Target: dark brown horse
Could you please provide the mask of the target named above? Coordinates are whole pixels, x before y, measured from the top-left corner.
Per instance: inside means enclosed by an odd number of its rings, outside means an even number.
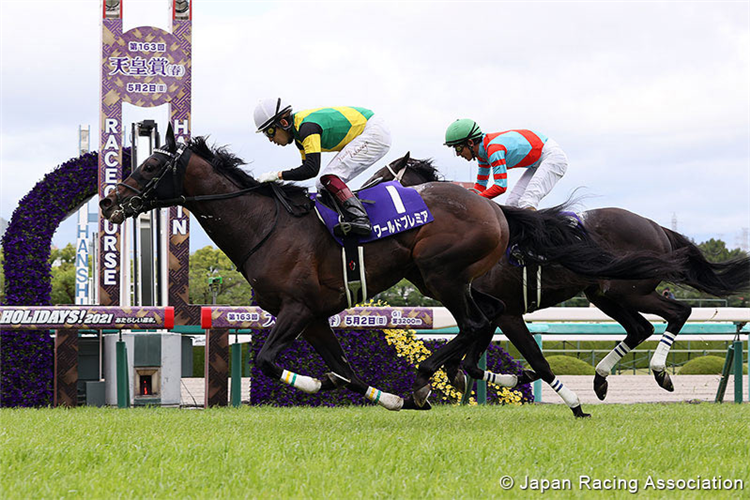
[[[310,393],[343,385],[392,410],[415,407],[412,401],[379,391],[360,380],[348,363],[327,319],[347,307],[339,248],[311,210],[308,193],[300,187],[278,183],[261,184],[237,167],[243,162],[223,149],[209,149],[202,138],[193,139],[188,145],[176,145],[170,125],[166,135],[166,148],[156,151],[99,204],[103,215],[116,223],[152,207],[181,204],[193,212],[212,240],[232,259],[254,289],[259,306],[277,316],[276,323],[255,361],[265,374]],[[471,281],[489,271],[501,257],[509,241],[508,222],[500,207],[453,184],[431,183],[416,187],[434,217],[434,222],[367,245],[366,252],[368,289],[375,293],[386,289],[404,277],[444,304],[457,320],[460,342],[485,337],[495,329],[487,318],[500,316],[504,307],[500,300],[470,287]],[[651,276],[655,273],[670,275],[678,268],[672,260],[642,255],[614,259],[558,214],[549,211],[542,219],[512,214],[520,243],[553,261],[573,259],[576,270],[602,275],[601,271]],[[321,380],[287,371],[276,364],[277,355],[301,335],[312,344],[332,371]],[[422,407],[430,389],[430,377],[445,361],[439,356],[421,363],[414,386],[417,406]],[[538,231],[540,222],[554,226],[549,234]],[[453,357],[450,343],[445,353]]]
[[[471,361],[481,355],[491,339],[491,334],[474,344],[464,364],[472,378],[496,380],[509,386],[541,378],[560,392],[566,390],[555,383],[555,377],[522,318],[532,302],[535,309],[551,307],[583,291],[592,303],[623,326],[628,335],[597,367],[594,383],[595,394],[603,401],[607,392],[607,376],[620,358],[653,334],[654,328],[640,313],[653,313],[665,319],[668,324],[659,348],[651,361],[651,368],[659,385],[669,391],[674,389],[664,365],[669,347],[690,315],[691,307],[655,292],[660,279],[632,280],[594,280],[557,265],[548,265],[532,253],[521,256],[526,263],[532,264],[531,274],[527,268],[527,281],[534,284],[523,289],[523,268],[509,261],[515,257],[507,254],[485,275],[473,282],[472,287],[502,300],[506,306],[504,314],[494,318],[494,322],[525,358],[535,373],[527,372],[517,382],[513,376],[499,376],[478,370]],[[723,263],[712,263],[706,260],[698,248],[683,236],[641,216],[618,208],[602,208],[584,212],[579,216],[587,233],[609,251],[619,254],[640,250],[648,250],[663,254],[679,251],[687,255],[682,271],[672,281],[687,285],[716,296],[725,296],[745,290],[750,286],[750,258],[739,258]],[[375,173],[371,180],[390,180],[396,177],[406,186],[441,180],[430,161],[410,159],[408,155]],[[459,369],[460,354],[446,363],[446,368],[459,389],[465,389],[465,379]],[[540,283],[535,282],[539,263],[543,270]],[[577,401],[564,392],[560,394],[568,403]],[[517,209],[501,207],[506,215]],[[511,235],[516,230],[510,222]]]

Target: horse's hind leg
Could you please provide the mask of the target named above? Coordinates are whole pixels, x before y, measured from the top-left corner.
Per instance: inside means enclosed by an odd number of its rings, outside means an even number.
[[[319,319],[314,321],[305,329],[303,336],[318,352],[332,372],[327,373],[323,383],[322,390],[331,389],[343,386],[390,410],[397,411],[404,408],[404,401],[401,397],[382,391],[370,386],[361,380],[349,363],[338,340],[329,325],[327,319]],[[411,404],[405,407],[410,409],[415,405]]]
[[[468,388],[468,381],[466,373],[476,379],[482,379],[485,372],[479,368],[478,363],[481,356],[486,350],[490,343],[494,334],[494,328],[490,328],[482,338],[478,339],[468,347],[468,352],[457,353],[443,365],[445,369],[449,379],[459,392],[464,393]],[[492,296],[479,291],[472,287],[472,297],[484,315],[491,323],[505,311],[505,304],[500,300]],[[465,371],[460,369],[464,355],[463,363]]]
[[[301,334],[312,319],[312,315],[308,308],[300,304],[293,304],[282,307],[277,317],[276,322],[269,336],[256,356],[256,363],[263,373],[271,378],[279,379],[283,382],[307,393],[313,394],[318,392],[322,385],[321,381],[308,376],[297,374],[283,369],[276,364],[276,360],[279,354],[291,345],[294,340]]]
[[[668,322],[664,333],[650,362],[650,367],[659,386],[672,393],[674,388],[671,378],[666,370],[666,362],[669,351],[677,335],[681,330],[691,313],[690,307],[675,300],[664,297],[653,290],[649,294],[625,295],[619,298],[618,302],[632,311],[643,324],[648,324],[648,334],[634,340],[634,347],[648,338],[653,332],[653,326],[637,312],[657,314]]]
[[[463,366],[465,370],[472,378],[480,380],[484,377],[486,372],[479,367],[478,363],[481,356],[487,349],[492,340],[495,331],[494,324],[496,320],[505,310],[505,304],[500,300],[492,296],[472,288],[472,297],[484,315],[493,326],[474,340],[469,348],[463,361]],[[515,381],[511,386],[516,386]]]
[[[466,352],[471,344],[478,338],[482,338],[489,331],[493,331],[494,327],[486,318],[472,298],[469,292],[469,286],[465,285],[462,293],[455,293],[455,285],[437,278],[427,284],[435,297],[449,310],[456,320],[459,328],[459,334],[439,349],[419,365],[414,385],[414,402],[421,407],[426,401],[431,391],[430,380],[433,374],[446,362]]]
[[[653,334],[654,328],[629,302],[625,296],[613,296],[601,293],[597,290],[586,290],[587,296],[591,302],[606,314],[622,325],[626,332],[626,338],[619,343],[597,364],[594,380],[594,391],[600,400],[605,400],[608,389],[608,383],[607,378],[620,359],[626,355]]]
[[[505,335],[519,351],[534,371],[525,371],[517,380],[517,384],[528,383],[540,378],[552,387],[569,407],[577,418],[589,417],[591,415],[583,412],[578,396],[557,379],[539,347],[525,323],[522,316],[510,315],[504,315],[499,318],[497,323]],[[495,374],[491,374],[486,377],[491,378]]]

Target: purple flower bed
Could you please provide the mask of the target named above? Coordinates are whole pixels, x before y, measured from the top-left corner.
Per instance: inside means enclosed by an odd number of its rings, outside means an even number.
[[[415,370],[406,360],[397,356],[395,348],[387,343],[382,332],[374,330],[344,332],[338,336],[350,362],[362,379],[380,389],[403,397],[410,393]],[[279,381],[268,378],[251,362],[251,375],[252,379],[250,400],[252,405],[295,406],[315,406],[368,405],[373,404],[349,390],[328,391],[313,395],[306,394]],[[288,370],[301,374],[319,377],[328,370],[320,357],[309,344],[302,340],[298,340],[278,357],[277,364]],[[497,373],[515,373],[520,375],[522,368],[506,351],[493,343],[488,350],[488,369]],[[257,355],[269,331],[253,331],[252,360]],[[533,401],[531,388],[528,384],[521,387],[524,403]],[[429,341],[424,343],[432,352],[445,341]],[[488,391],[488,402],[497,404],[498,398],[495,391]]]
[[[52,238],[60,223],[88,199],[97,194],[98,153],[92,152],[64,163],[46,175],[20,202],[13,215],[2,240],[2,249],[5,255],[4,269],[5,275],[5,305],[49,305],[51,289],[51,265],[49,261]],[[53,366],[53,346],[48,331],[1,331],[0,336],[0,407],[29,406],[43,406],[52,404]],[[130,153],[127,148],[123,153],[123,166],[129,171]]]

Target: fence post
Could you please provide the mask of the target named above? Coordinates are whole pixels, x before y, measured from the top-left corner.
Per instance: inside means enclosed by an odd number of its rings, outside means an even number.
[[[487,382],[484,380],[477,380],[477,400],[478,404],[487,404]],[[486,370],[487,364],[487,350],[482,355],[479,361],[478,365],[482,370]]]
[[[73,407],[77,405],[78,361],[78,330],[58,329],[56,333],[54,345],[54,376],[53,381],[54,387],[53,402],[54,406],[66,406]]]
[[[734,362],[734,399],[735,403],[743,403],[742,384],[743,352],[742,341],[738,338],[733,344],[735,357]]]
[[[724,397],[729,376],[733,362],[734,356],[734,345],[729,345],[726,356],[724,365],[722,370],[722,374],[715,399],[715,402],[719,403],[723,402]]]
[[[212,406],[227,406],[228,394],[227,388],[228,384],[228,328],[213,328],[211,329],[205,329],[206,340],[204,373],[205,381],[205,394],[204,407],[208,408]]]
[[[241,357],[241,344],[239,344],[237,334],[235,331],[235,342],[231,347],[231,405],[238,408],[241,404],[241,370],[242,366]]]
[[[460,404],[463,405],[468,405],[470,401],[471,393],[473,392],[474,384],[475,380],[467,374],[465,374],[467,381],[467,388],[466,392],[462,396]]]
[[[118,408],[128,408],[130,404],[127,356],[127,352],[126,343],[123,341],[120,332],[120,338],[116,343],[116,371],[117,393],[117,402]]]
[[[542,381],[543,380],[539,379],[533,382],[533,392],[534,402],[542,403]],[[540,334],[534,334],[534,338],[538,345],[541,351],[543,346],[542,335]]]

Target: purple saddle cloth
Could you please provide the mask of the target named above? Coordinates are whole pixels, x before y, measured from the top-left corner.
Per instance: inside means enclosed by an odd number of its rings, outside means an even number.
[[[369,236],[359,238],[359,243],[365,243],[388,237],[426,224],[433,221],[433,217],[418,192],[414,188],[403,187],[398,181],[388,181],[358,192],[358,197],[362,202],[374,229]],[[343,240],[333,233],[333,229],[339,222],[338,213],[320,202],[316,194],[312,194],[316,208],[332,236],[339,244],[343,245]]]

